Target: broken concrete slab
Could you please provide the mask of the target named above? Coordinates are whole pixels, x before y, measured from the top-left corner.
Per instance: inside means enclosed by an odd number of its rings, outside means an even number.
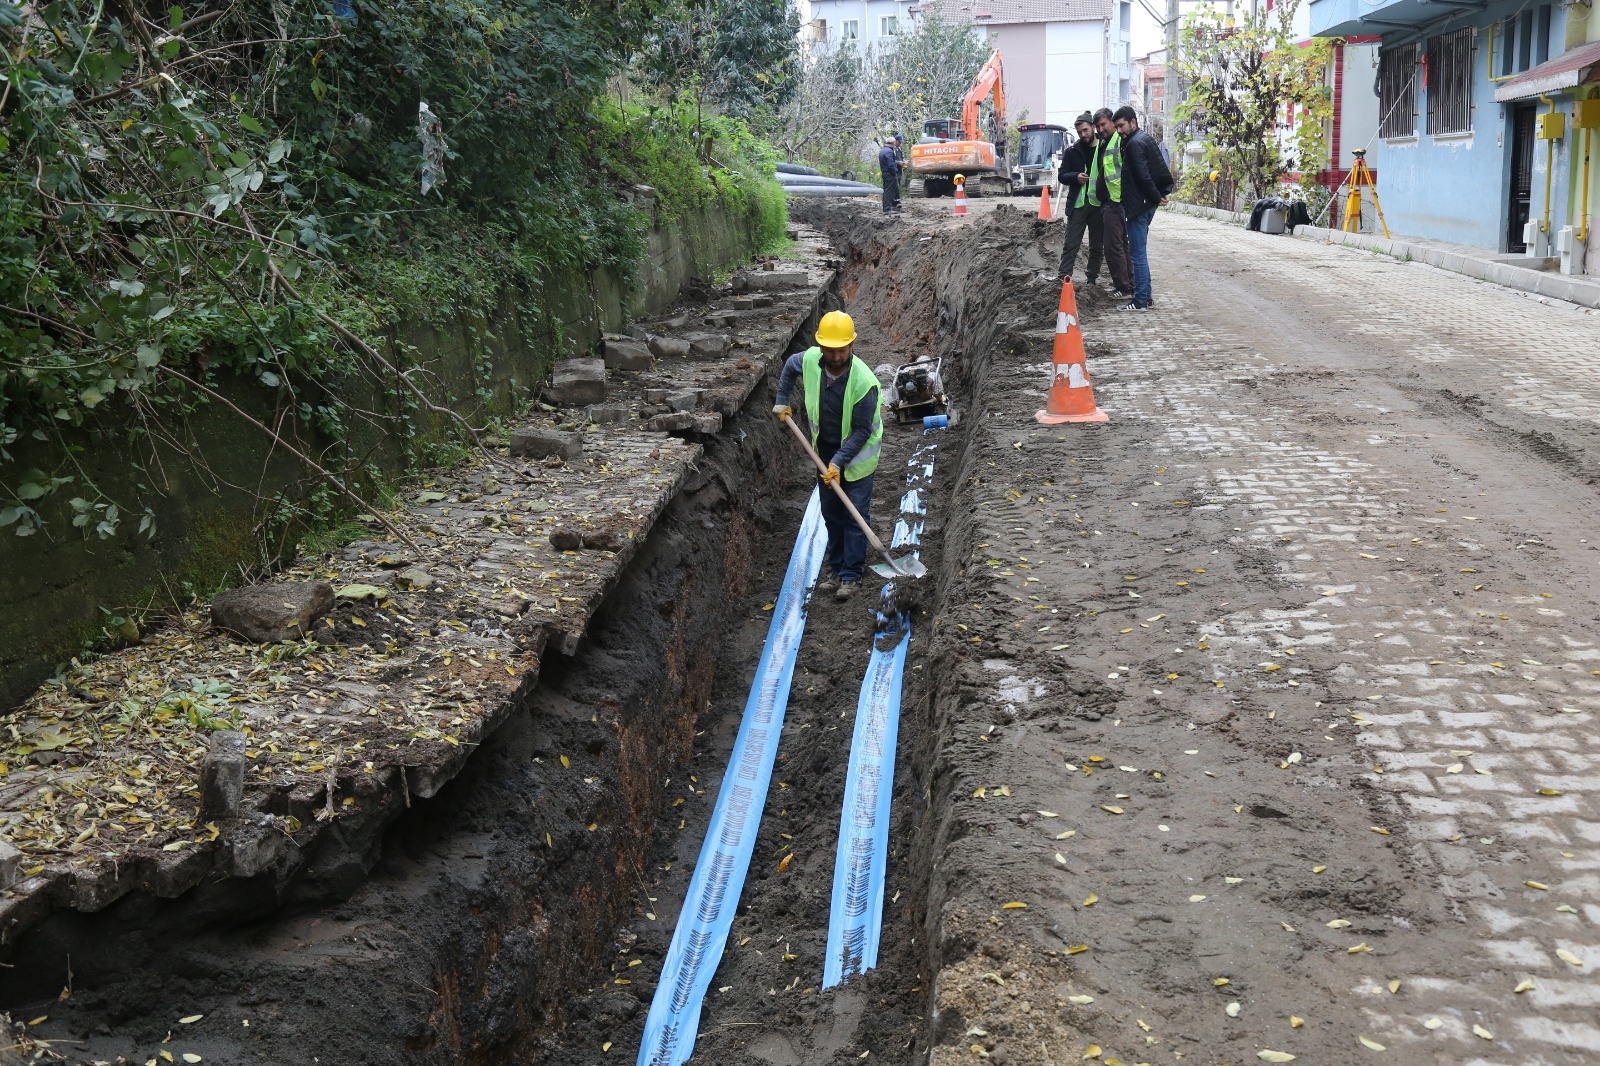
[[[809,283],[808,275],[801,271],[772,271],[758,273],[749,277],[748,282],[750,288],[769,291],[776,290],[805,288]]]
[[[691,352],[694,356],[707,357],[715,357],[725,355],[731,348],[731,340],[728,336],[719,334],[698,334],[686,339],[690,340]]]
[[[657,405],[666,403],[673,390],[662,388],[648,388],[643,391],[643,400],[646,404]]]
[[[694,432],[704,434],[715,434],[721,431],[723,423],[723,415],[715,410],[706,412],[696,412],[692,415],[693,421],[690,428]]]
[[[647,343],[634,339],[608,336],[603,342],[603,361],[608,369],[638,372],[653,369],[653,359]]]
[[[679,411],[666,414],[658,415],[646,421],[643,428],[647,431],[668,433],[681,432],[691,429],[694,424],[694,417],[692,413],[685,411]]]
[[[278,582],[246,586],[219,593],[212,604],[212,622],[215,627],[257,644],[304,639],[310,633],[314,622],[331,610],[335,599],[332,586],[322,581]]]
[[[620,403],[590,405],[586,412],[589,421],[598,424],[606,424],[628,421],[631,412],[628,405]]]
[[[692,389],[675,391],[668,395],[665,402],[675,412],[691,411],[698,406],[702,390]]]
[[[569,359],[557,364],[552,375],[551,385],[544,394],[548,401],[562,407],[574,407],[603,402],[606,397],[605,363],[603,359]]]
[[[691,353],[691,344],[687,339],[662,336],[651,336],[649,343],[649,347],[652,353],[661,358],[687,358]]]
[[[4,840],[0,838],[0,892],[9,889],[17,880],[22,856],[20,851]]]
[[[203,817],[211,820],[234,817],[237,813],[243,794],[246,757],[246,738],[244,733],[230,730],[219,730],[211,733],[206,754],[201,765],[201,808]]]
[[[404,590],[421,591],[428,589],[435,583],[433,577],[423,568],[413,566],[395,573],[395,579],[397,586]]]
[[[564,459],[576,459],[581,457],[583,450],[582,436],[577,433],[527,427],[518,427],[512,431],[509,448],[511,456],[541,459],[550,456],[558,456]]]

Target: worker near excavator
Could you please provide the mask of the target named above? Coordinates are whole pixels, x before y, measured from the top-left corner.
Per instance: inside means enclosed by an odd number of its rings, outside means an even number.
[[[902,163],[899,151],[900,137],[896,134],[891,134],[886,140],[879,152],[879,161],[883,192],[883,210],[885,214],[901,210],[900,184],[902,169]]]
[[[830,486],[838,484],[865,522],[870,522],[870,504],[883,434],[879,381],[867,364],[853,354],[856,336],[852,318],[840,310],[824,315],[816,331],[816,346],[788,357],[781,372],[773,412],[781,422],[794,414],[790,401],[797,381],[801,383],[804,418],[814,450],[827,464],[821,478],[820,506],[828,537],[826,559],[829,572],[816,583],[817,594],[832,592],[836,601],[848,601],[859,589],[867,557],[868,540]]]
[[[1123,150],[1122,141],[1113,124],[1113,114],[1110,109],[1100,108],[1093,115],[1099,142],[1097,153],[1099,173],[1095,188],[1101,203],[1104,252],[1116,296],[1132,299],[1134,288],[1132,266],[1126,233],[1122,194]]]
[[[1084,237],[1088,234],[1089,248],[1086,275],[1088,284],[1095,284],[1101,267],[1103,231],[1100,199],[1097,190],[1099,171],[1096,133],[1091,114],[1085,111],[1074,123],[1080,140],[1064,149],[1059,173],[1067,205],[1067,228],[1060,261],[1058,282],[1071,278]]]

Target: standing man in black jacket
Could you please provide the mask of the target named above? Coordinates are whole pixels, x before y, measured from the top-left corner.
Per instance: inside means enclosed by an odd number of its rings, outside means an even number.
[[[1061,163],[1060,178],[1066,205],[1068,225],[1060,262],[1058,281],[1070,280],[1086,230],[1090,241],[1086,274],[1089,285],[1095,283],[1101,266],[1103,238],[1101,204],[1094,186],[1099,176],[1095,132],[1091,114],[1085,112],[1077,118],[1075,125],[1079,140],[1065,149]]]
[[[1126,311],[1144,311],[1154,304],[1147,246],[1149,227],[1158,207],[1165,204],[1174,187],[1172,175],[1154,139],[1138,127],[1136,112],[1130,107],[1124,105],[1114,113],[1113,122],[1121,138],[1123,159],[1122,203],[1134,284],[1132,301],[1117,308]]]
[[[879,159],[883,190],[883,212],[887,214],[901,209],[900,192],[901,163],[898,150],[899,140],[898,135],[891,135],[880,150]]]

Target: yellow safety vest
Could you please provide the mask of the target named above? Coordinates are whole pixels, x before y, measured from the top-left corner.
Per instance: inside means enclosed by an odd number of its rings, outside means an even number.
[[[806,350],[802,365],[806,410],[813,448],[817,445],[819,435],[820,401],[823,377],[822,352],[818,346]],[[857,403],[880,385],[876,377],[862,360],[853,357],[846,384],[840,431],[841,443],[851,435],[853,410]],[[873,473],[878,463],[883,433],[881,405],[874,405],[872,430],[866,443],[842,473],[847,480],[857,481]]]

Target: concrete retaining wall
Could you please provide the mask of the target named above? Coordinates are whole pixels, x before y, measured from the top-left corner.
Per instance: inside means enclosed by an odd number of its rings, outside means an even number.
[[[0,534],[0,620],[0,707],[10,707],[92,640],[113,617],[181,604],[239,581],[242,571],[268,563],[286,548],[274,498],[303,499],[326,488],[265,435],[214,401],[184,412],[164,410],[160,432],[171,438],[129,440],[138,427],[128,423],[64,436],[77,464],[75,481],[42,503],[46,529],[28,538]],[[434,401],[465,411],[510,413],[546,375],[555,358],[593,348],[603,332],[670,305],[688,280],[746,262],[755,250],[756,220],[707,210],[653,230],[636,292],[630,297],[611,270],[554,278],[540,295],[552,321],[549,330],[526,329],[511,292],[493,315],[459,315],[439,327],[420,315],[395,330],[395,346],[405,345],[425,372]],[[354,375],[338,387],[340,398],[383,416],[369,425],[353,422],[333,438],[294,418],[294,411],[254,382],[220,380],[216,390],[309,455],[357,455],[383,474],[397,473],[405,460],[401,441],[392,431],[397,402],[372,375]],[[106,541],[73,529],[68,499],[88,493],[93,483],[124,507],[120,531]],[[15,468],[54,470],[61,460],[56,443],[17,442]],[[447,418],[409,412],[423,438],[447,436]],[[155,538],[138,535],[141,514],[127,513],[137,499],[152,508]],[[198,465],[185,451],[205,457]]]

